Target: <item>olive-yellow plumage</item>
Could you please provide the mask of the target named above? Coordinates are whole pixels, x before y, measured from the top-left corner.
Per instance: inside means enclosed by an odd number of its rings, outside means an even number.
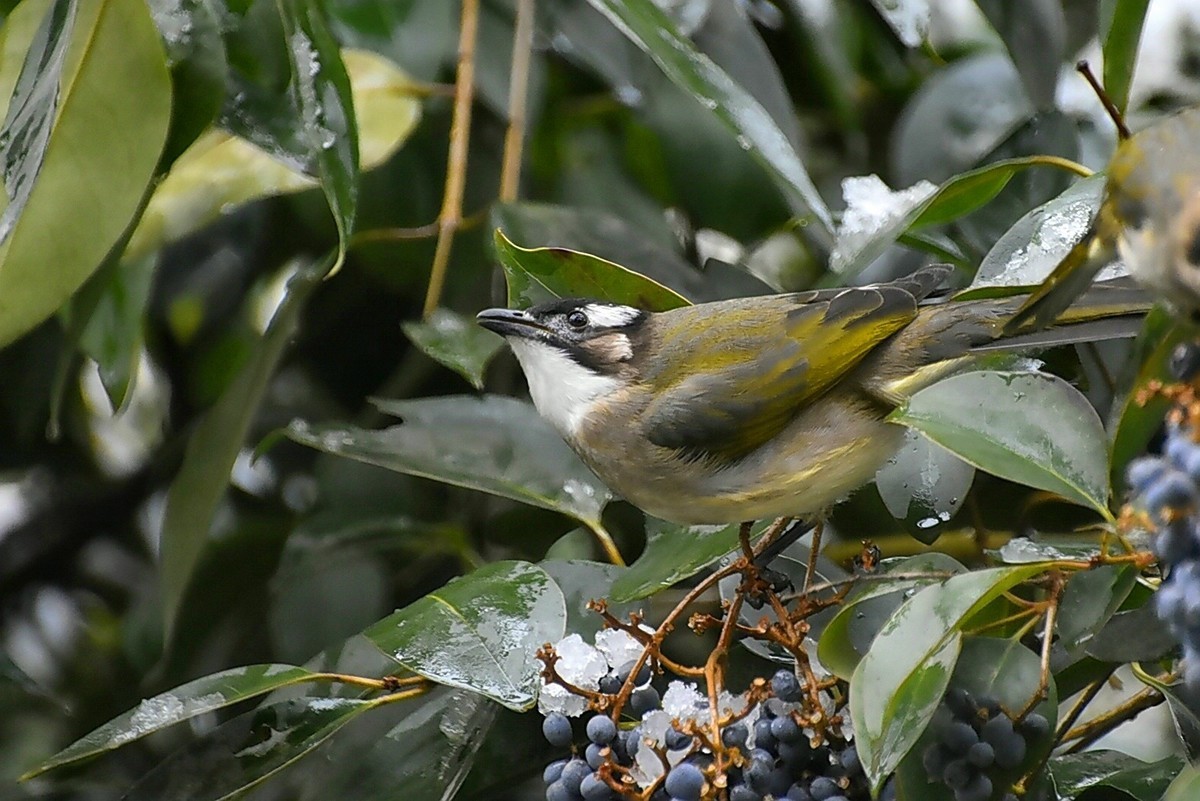
[[[904,431],[884,418],[912,392],[961,367],[975,349],[995,347],[1004,324],[1024,298],[935,303],[926,301],[950,270],[941,264],[888,284],[720,301],[653,313],[621,305],[577,299],[555,301],[523,311],[492,309],[479,313],[480,324],[505,336],[524,370],[536,408],[609,487],[653,516],[684,523],[719,523],[819,513],[867,482],[899,446]],[[1038,344],[1128,334],[1146,305],[1122,287],[1102,287],[1063,317],[1065,324],[1023,344]],[[1110,324],[1115,318],[1120,324],[1098,333],[1087,322]]]

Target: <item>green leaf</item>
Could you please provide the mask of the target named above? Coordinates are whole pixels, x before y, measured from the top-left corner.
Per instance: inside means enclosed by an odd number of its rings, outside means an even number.
[[[554,298],[576,296],[600,299],[654,311],[662,311],[689,305],[689,301],[656,281],[619,265],[591,255],[561,248],[526,249],[515,245],[497,228],[494,239],[495,248],[507,281],[509,306],[525,308]]]
[[[647,517],[647,545],[641,556],[617,579],[612,588],[612,599],[618,601],[629,601],[649,596],[704,569],[738,546],[740,524],[686,526]],[[760,521],[754,529],[753,536],[761,535],[768,521]]]
[[[588,643],[603,626],[603,617],[586,607],[588,602],[595,599],[611,598],[613,584],[626,569],[614,565],[589,561],[547,559],[539,564],[563,590],[567,612],[566,631],[579,634]],[[610,602],[607,610],[616,617],[621,618],[636,607]]]
[[[76,741],[22,777],[25,781],[42,773],[110,751],[184,720],[228,706],[282,687],[309,680],[314,675],[304,668],[278,664],[263,664],[230,669],[195,680],[167,692],[142,701],[137,707],[117,717]]]
[[[883,627],[854,672],[850,684],[850,707],[860,758],[875,793],[922,734],[945,691],[959,651],[962,623],[1010,588],[1042,571],[1039,565],[979,570],[950,578],[945,582],[924,588],[898,609]]]
[[[1112,4],[1112,17],[1104,23],[1102,59],[1103,67],[1103,83],[1105,91],[1120,113],[1124,113],[1127,108],[1141,34],[1149,0],[1116,0]]]
[[[1069,500],[1090,507],[1111,520],[1107,505],[1109,494],[1106,437],[1098,415],[1081,393],[1061,378],[1047,374],[980,371],[952,376],[914,394],[890,419],[916,429],[976,467],[1003,478],[1058,494]]]
[[[1159,691],[1166,700],[1176,734],[1190,758],[1194,760],[1200,757],[1200,719],[1193,703],[1180,696],[1178,680],[1173,684],[1167,684],[1141,670],[1134,673],[1141,682]],[[1183,692],[1189,692],[1185,687]]]
[[[915,539],[930,545],[939,537],[943,526],[960,508],[974,480],[975,468],[914,430],[908,428],[904,445],[876,472],[875,485],[881,499],[889,512]]]
[[[330,697],[295,699],[262,707],[223,724],[215,731],[175,752],[147,774],[124,798],[128,801],[226,801],[239,797],[310,753],[358,716],[386,702],[386,697],[370,700]]]
[[[1118,613],[1111,617],[1086,645],[1086,654],[1094,659],[1106,662],[1121,663],[1140,661],[1146,662],[1164,657],[1178,646],[1178,642],[1165,623],[1159,618],[1152,602],[1146,602],[1142,606]]]
[[[849,680],[862,658],[868,651],[876,635],[891,616],[913,593],[917,588],[940,582],[945,578],[904,578],[899,575],[893,580],[873,580],[855,587],[822,632],[818,642],[818,656],[822,664],[839,677]],[[954,574],[965,572],[965,568],[953,558],[938,552],[929,553],[887,561],[882,567],[882,575],[897,574],[943,573]]]
[[[314,165],[339,233],[338,254],[331,272],[336,272],[344,259],[357,213],[359,164],[358,133],[350,82],[336,42],[324,17],[322,4],[314,0],[276,0],[286,39],[286,50],[293,74],[289,87],[298,116],[298,140],[306,148],[307,163]]]
[[[1200,768],[1193,765],[1185,765],[1182,770],[1171,783],[1163,797],[1163,801],[1190,801],[1200,796]]]
[[[1094,750],[1052,757],[1047,766],[1060,801],[1072,801],[1091,788],[1102,787],[1118,791],[1137,801],[1160,801],[1172,781],[1186,765],[1182,759],[1173,755],[1152,763],[1144,762],[1122,752],[1111,750]]]
[[[212,521],[229,481],[230,472],[272,375],[296,329],[300,312],[309,294],[327,272],[332,259],[328,257],[323,264],[299,268],[288,283],[284,297],[251,357],[217,401],[202,417],[189,438],[182,465],[167,494],[161,539],[164,625],[169,642],[184,594],[207,539]]]
[[[173,103],[170,131],[164,151],[164,164],[170,164],[215,120],[225,98],[228,68],[224,43],[221,34],[221,17],[215,0],[155,0],[149,7],[163,42],[171,75]]]
[[[1039,110],[1053,108],[1060,70],[1065,56],[1067,32],[1067,24],[1060,0],[977,0],[978,5],[1002,39],[1019,73],[1025,92]]]
[[[679,33],[672,21],[650,0],[589,0],[592,6],[601,12],[631,41],[650,56],[670,80],[710,110],[738,139],[739,144],[766,167],[779,186],[792,211],[797,215],[810,218],[814,224],[805,228],[818,244],[828,248],[833,242],[833,224],[827,205],[818,193],[801,160],[769,114],[746,90],[739,86],[707,56],[697,51],[691,42]]]
[[[478,326],[474,322],[450,310],[439,308],[424,322],[404,322],[401,329],[417,347],[429,357],[460,374],[477,389],[482,389],[484,371],[489,362],[504,346],[503,338]]]
[[[160,41],[143,0],[83,0],[55,5],[59,12],[77,6],[73,27],[66,24],[70,14],[49,27],[42,54],[31,53],[33,72],[19,78],[2,136],[11,146],[3,155],[13,200],[7,202],[0,229],[0,346],[8,343],[50,316],[91,275],[134,218],[151,181],[167,135],[171,103],[170,82]],[[38,13],[47,6],[30,2],[19,7],[12,17]],[[137,92],[129,91],[127,76],[137,76]]]
[[[532,706],[540,682],[539,665],[533,657],[536,649],[546,642],[556,642],[563,637],[567,612],[561,590],[545,571],[529,562],[496,562],[458,579],[374,624],[364,633],[378,648],[409,669],[436,682],[477,692],[519,712]]]
[[[1060,643],[1069,653],[1084,648],[1117,611],[1136,584],[1138,571],[1131,566],[1102,565],[1093,569],[1074,573],[1068,581],[1061,600],[1056,629]]]
[[[409,401],[375,401],[376,406],[386,413],[404,418],[404,424],[381,430],[367,430],[341,425],[313,425],[295,420],[287,430],[288,437],[310,447],[401,472],[485,492],[568,515],[591,526],[599,525],[601,511],[612,495],[529,404],[501,396],[450,396]]]

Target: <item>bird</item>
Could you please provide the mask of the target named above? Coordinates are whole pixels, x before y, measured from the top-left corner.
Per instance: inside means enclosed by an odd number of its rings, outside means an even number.
[[[1009,321],[1008,331],[1048,324],[1087,288],[1100,269],[1120,257],[1132,276],[1177,316],[1200,322],[1200,106],[1180,111],[1121,141],[1108,165],[1104,197],[1086,236],[1078,243]]]
[[[917,390],[969,365],[978,353],[1005,347],[1029,347],[1133,335],[1149,305],[1145,293],[1124,283],[1112,287],[1099,284],[1062,316],[1060,324],[1044,331],[1001,337],[1002,327],[1024,300],[1024,296],[943,302],[929,300],[953,268],[933,264],[901,279],[869,286],[817,290],[716,301],[656,312],[596,299],[559,298],[522,310],[491,308],[477,313],[478,324],[505,337],[525,376],[535,409],[609,488],[650,515],[680,524],[727,524],[770,518],[819,516],[851,492],[870,482],[878,468],[900,448],[905,431],[885,418]]]

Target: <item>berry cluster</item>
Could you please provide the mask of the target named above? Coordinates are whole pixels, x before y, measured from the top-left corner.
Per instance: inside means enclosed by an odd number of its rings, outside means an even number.
[[[649,683],[649,674],[637,677],[627,710],[638,722],[622,730],[604,713],[594,713],[584,726],[588,742],[580,757],[571,720],[560,712],[550,712],[543,721],[543,733],[554,748],[572,749],[576,755],[550,763],[544,773],[547,801],[616,801],[619,786],[633,793],[657,782],[656,801],[697,801],[725,796],[731,801],[762,801],[765,797],[793,801],[865,801],[870,798],[866,778],[854,746],[842,737],[813,746],[810,734],[798,724],[793,712],[803,692],[795,673],[781,669],[769,681],[770,696],[719,730],[720,747],[734,756],[733,766],[718,777],[714,764],[713,743],[705,723],[710,703],[692,687],[674,681],[662,698]],[[616,693],[628,675],[628,670],[601,678],[599,691]],[[890,783],[881,794],[885,801],[896,796]]]
[[[1155,533],[1152,546],[1166,577],[1155,597],[1156,611],[1183,646],[1185,678],[1192,687],[1200,687],[1200,513],[1200,430],[1187,407],[1193,404],[1182,404],[1175,410],[1167,427],[1162,455],[1142,457],[1131,462],[1126,471],[1132,506],[1145,513]],[[1191,381],[1200,362],[1200,347],[1184,344],[1172,356],[1171,367],[1181,381]]]
[[[967,690],[952,688],[935,714],[930,727],[937,741],[927,747],[922,756],[924,767],[931,781],[943,783],[953,791],[956,801],[987,801],[992,798],[998,772],[1013,771],[1021,766],[1031,745],[1049,734],[1049,723],[1043,715],[1033,713],[1016,725],[994,699],[982,698],[977,701]],[[1004,801],[1017,801],[1013,793],[1003,795]]]

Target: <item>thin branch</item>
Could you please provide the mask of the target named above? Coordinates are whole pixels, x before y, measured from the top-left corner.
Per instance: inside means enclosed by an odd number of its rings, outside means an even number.
[[[1073,728],[1064,735],[1063,741],[1076,740],[1066,752],[1075,753],[1084,749],[1100,737],[1125,722],[1132,719],[1144,711],[1165,702],[1163,694],[1153,687],[1147,687],[1112,709]]]
[[[438,236],[428,289],[422,316],[428,318],[439,305],[446,277],[454,235],[461,222],[474,86],[475,51],[479,16],[479,0],[462,0],[462,8],[454,107],[450,133],[450,143],[443,202],[438,221]]]
[[[526,111],[530,57],[532,51],[535,9],[534,0],[517,0],[509,88],[508,126],[505,137],[499,195],[500,202],[512,202],[518,198],[526,122]]]

